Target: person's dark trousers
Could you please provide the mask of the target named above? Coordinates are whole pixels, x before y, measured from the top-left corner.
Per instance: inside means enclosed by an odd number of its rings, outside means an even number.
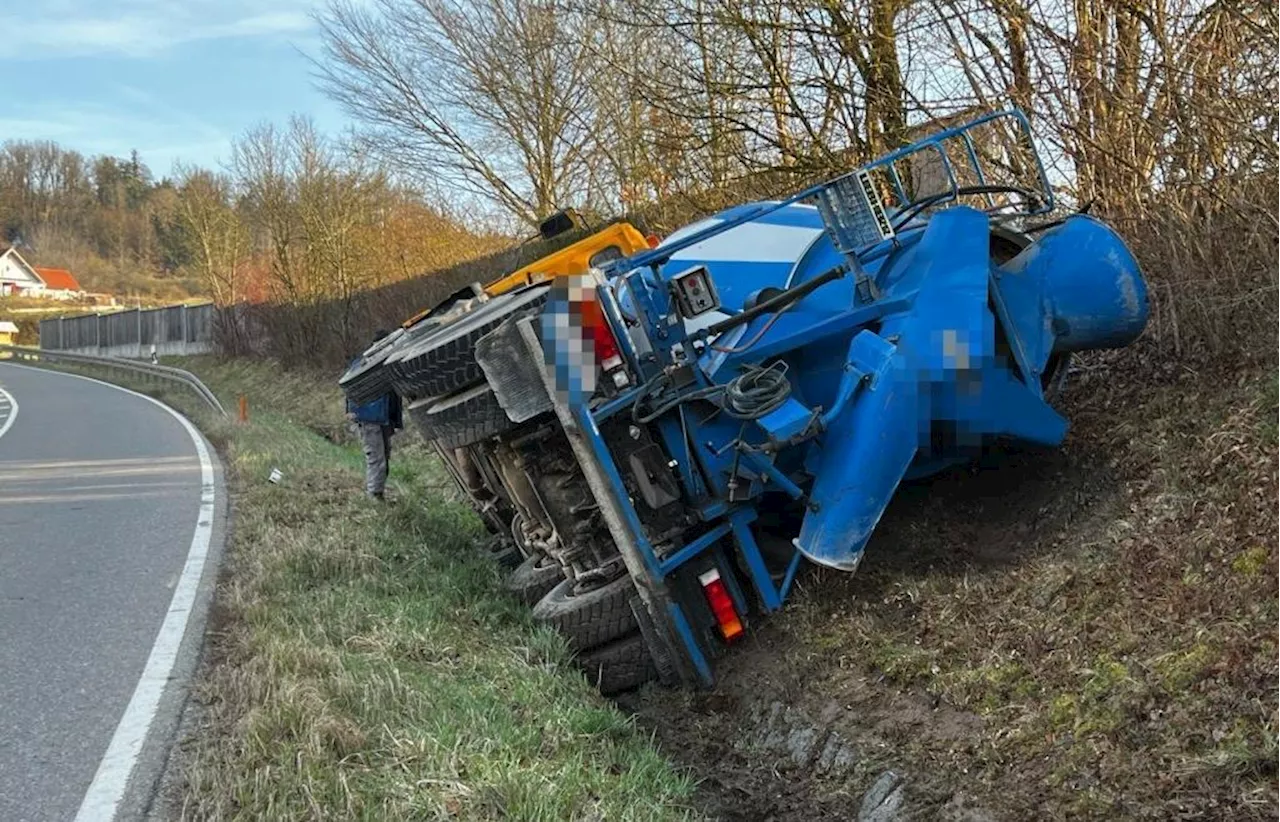
[[[359,423],[359,431],[366,458],[366,491],[369,496],[376,498],[383,498],[387,478],[391,451],[391,440],[394,430],[393,426],[374,423]]]

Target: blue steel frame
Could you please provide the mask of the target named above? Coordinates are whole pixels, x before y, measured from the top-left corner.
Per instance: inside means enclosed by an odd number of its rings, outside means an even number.
[[[796,549],[779,584],[775,584],[750,526],[756,515],[754,508],[711,499],[698,511],[703,521],[716,524],[702,534],[660,558],[648,539],[619,471],[600,432],[598,424],[632,406],[641,389],[633,386],[592,409],[589,397],[555,399],[574,422],[622,516],[626,532],[617,548],[637,561],[628,563],[628,568],[641,568],[647,579],[642,582],[651,590],[666,591],[665,578],[708,551],[729,568],[722,540],[730,535],[743,558],[762,607],[767,613],[779,609],[790,592],[803,555]],[[626,328],[613,288],[619,283],[629,288],[654,352],[642,358],[627,333],[614,334],[627,365],[643,382],[672,361],[667,352],[676,343],[691,345],[681,325],[671,326],[665,320],[673,309],[659,268],[677,252],[774,211],[818,195],[827,183],[806,189],[776,204],[767,204],[659,248],[611,263],[604,271],[615,279],[598,283],[597,293],[608,322],[616,329]],[[968,131],[999,118],[1013,118],[1031,139],[1030,124],[1020,111],[1000,111],[937,133],[862,167],[867,170],[887,167],[901,205],[909,204],[894,164],[918,151],[938,150],[951,185],[950,200],[957,198],[958,182],[942,143],[959,137],[980,182],[986,180]],[[800,338],[789,337],[788,350],[825,336],[850,330],[907,306],[905,300],[880,300],[813,327]],[[676,459],[685,488],[693,499],[707,499],[709,493],[695,466],[683,426],[669,419],[658,428],[668,451]],[[711,667],[681,604],[672,598],[664,602],[670,632],[679,638],[700,682],[709,685],[714,681]],[[744,459],[794,499],[804,498],[804,491],[766,458],[754,452],[744,452]],[[1042,207],[1027,212],[1034,215],[1053,209],[1053,194],[1042,161],[1031,143],[1044,196]],[[740,613],[746,614],[746,601],[733,574],[721,574]],[[893,246],[894,238],[860,250],[858,258],[875,258]],[[749,359],[758,361],[774,354],[765,342],[752,348]],[[694,367],[693,380],[704,386],[710,382],[702,370]],[[729,366],[744,358],[726,355],[720,362]],[[686,360],[694,361],[693,351],[686,351]]]
[[[707,531],[660,558],[645,534],[638,515],[614,460],[598,428],[599,416],[589,408],[586,401],[563,400],[592,452],[614,498],[623,512],[628,540],[618,546],[620,551],[634,551],[652,582],[660,582],[690,561],[710,549],[720,552],[720,540],[731,535],[746,563],[754,586],[765,611],[769,613],[780,608],[789,593],[802,557],[798,551],[792,556],[780,586],[775,584],[749,525],[756,516],[755,510],[745,506],[721,507],[707,513],[724,519]],[[673,600],[667,603],[667,614],[703,684],[709,685],[714,681],[709,663],[680,604]],[[723,574],[723,578],[741,613],[746,614],[746,603],[731,574]],[[769,464],[767,471],[776,481],[795,487],[789,480]],[[617,411],[617,402],[601,407],[611,413]]]

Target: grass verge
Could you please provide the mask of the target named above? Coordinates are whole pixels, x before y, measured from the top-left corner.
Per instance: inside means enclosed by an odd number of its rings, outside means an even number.
[[[675,771],[630,719],[602,699],[574,668],[560,636],[531,622],[527,609],[500,591],[498,570],[474,549],[483,531],[469,511],[445,498],[443,469],[419,446],[403,447],[393,458],[392,503],[381,507],[362,498],[363,456],[340,435],[341,399],[335,387],[264,364],[197,359],[180,363],[199,374],[230,409],[242,393],[249,399],[249,423],[213,425],[235,494],[231,541],[216,600],[209,654],[196,696],[202,708],[198,736],[184,745],[182,817],[196,819],[387,819],[430,818],[550,820],[588,819],[653,820],[690,818],[691,780]],[[176,394],[165,398],[187,409],[191,400]],[[284,474],[279,485],[266,481],[273,467]]]
[[[1099,356],[1085,364],[1067,399],[1074,429],[1061,453],[1014,452],[906,491],[881,525],[857,578],[821,574],[780,626],[793,641],[791,656],[809,666],[816,686],[838,695],[851,671],[967,718],[962,733],[938,739],[917,730],[897,742],[919,770],[959,769],[1010,818],[1275,818],[1277,779],[1277,546],[1276,381],[1274,368],[1205,373],[1181,365],[1150,376],[1140,387],[1125,382],[1126,370]]]

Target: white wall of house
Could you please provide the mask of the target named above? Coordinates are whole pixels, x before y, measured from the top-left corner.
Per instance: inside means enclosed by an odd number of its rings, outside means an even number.
[[[0,257],[0,296],[19,295],[41,296],[45,290],[44,283],[14,249],[7,249]]]
[[[31,292],[31,296],[38,296],[46,299],[63,300],[70,300],[83,296],[84,292],[79,292],[62,289],[51,289],[43,286],[40,290]]]

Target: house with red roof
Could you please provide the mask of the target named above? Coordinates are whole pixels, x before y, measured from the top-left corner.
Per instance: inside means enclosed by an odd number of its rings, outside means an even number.
[[[55,299],[70,299],[84,296],[84,290],[69,270],[43,267],[34,267],[36,273],[44,283],[43,296]]]
[[[6,247],[0,254],[0,297],[17,296],[62,300],[77,299],[85,296],[85,292],[70,271],[56,268],[34,267],[25,261],[15,247]]]

